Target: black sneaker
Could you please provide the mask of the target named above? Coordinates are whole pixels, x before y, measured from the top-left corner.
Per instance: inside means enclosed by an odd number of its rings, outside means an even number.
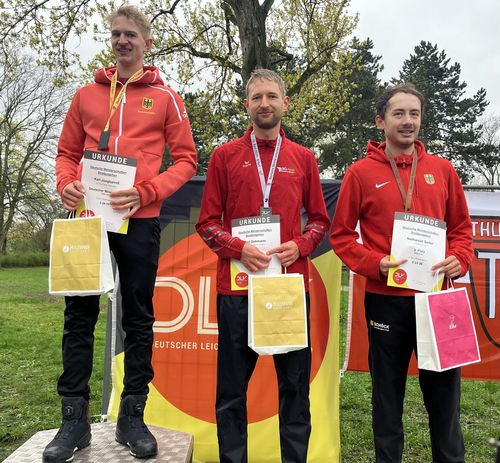
[[[64,463],[71,462],[76,451],[86,447],[90,444],[91,437],[89,407],[88,402],[82,397],[62,397],[62,414],[63,420],[61,426],[53,440],[47,445],[43,453],[43,463]]]
[[[156,440],[144,422],[143,417],[147,395],[130,395],[125,397],[121,400],[115,436],[117,442],[121,444],[126,445],[130,448],[130,454],[137,458],[145,458],[155,456],[158,450]]]

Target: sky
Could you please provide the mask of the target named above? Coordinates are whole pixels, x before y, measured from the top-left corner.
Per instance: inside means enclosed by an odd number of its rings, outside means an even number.
[[[422,40],[437,44],[439,51],[444,50],[451,63],[458,62],[461,66],[461,80],[467,83],[466,94],[471,97],[482,87],[488,92],[486,97],[490,104],[486,109],[487,114],[494,113],[500,117],[500,0],[422,0],[409,2],[404,0],[351,0],[349,11],[353,13],[359,13],[359,22],[354,34],[361,39],[371,38],[374,43],[373,53],[382,56],[383,71],[380,76],[383,82],[397,76],[404,60],[412,54],[416,45]]]

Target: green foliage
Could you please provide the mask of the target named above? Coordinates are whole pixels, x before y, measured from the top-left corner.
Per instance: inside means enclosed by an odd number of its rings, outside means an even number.
[[[244,85],[251,71],[257,66],[270,67],[281,74],[293,99],[293,103],[286,117],[286,123],[291,137],[311,147],[318,138],[310,133],[321,127],[333,127],[349,108],[353,84],[347,78],[356,67],[349,46],[349,37],[357,22],[357,17],[348,14],[349,0],[291,0],[284,2],[249,0],[194,0],[187,2],[173,2],[168,10],[159,0],[149,0],[141,4],[141,8],[152,20],[152,30],[155,46],[147,58],[148,63],[155,64],[168,71],[174,88],[182,94],[189,93],[187,106],[193,125],[201,160],[198,173],[203,174],[213,147],[243,131],[246,121],[242,104]],[[6,11],[0,22],[0,31],[4,27],[6,39],[15,31],[30,42],[31,48],[36,49],[42,62],[52,66],[57,66],[65,73],[71,72],[67,65],[80,62],[76,52],[68,50],[68,37],[75,35],[80,38],[83,31],[93,31],[96,40],[108,44],[109,34],[105,18],[114,6],[110,1],[70,0],[66,2],[52,2],[50,8],[45,3],[32,0],[21,0],[16,11]],[[111,54],[108,46],[85,67],[85,80],[89,78],[91,69],[111,63]]]
[[[51,222],[45,226],[35,229],[31,223],[24,221],[19,221],[12,226],[9,232],[7,240],[7,253],[22,253],[34,251],[48,252],[50,246]]]
[[[320,170],[327,171],[335,178],[342,178],[347,168],[351,163],[365,155],[367,141],[375,139],[380,136],[374,124],[375,106],[375,100],[382,87],[378,74],[382,71],[383,67],[380,63],[381,57],[372,54],[373,42],[369,39],[361,41],[355,37],[351,44],[353,61],[356,65],[348,78],[353,88],[349,102],[349,111],[343,115],[335,125],[322,127],[317,130],[316,137],[320,137],[321,141],[318,145],[320,155],[318,161]]]
[[[21,252],[11,253],[0,255],[0,267],[9,268],[18,267],[47,267],[49,264],[49,253],[40,251],[33,251],[31,252]]]
[[[451,160],[457,169],[464,183],[470,178],[470,165],[480,148],[477,131],[474,126],[487,107],[486,92],[482,87],[471,97],[465,97],[466,82],[460,81],[461,65],[456,62],[452,64],[444,51],[439,51],[437,45],[423,41],[415,47],[414,52],[404,63],[397,79],[393,79],[393,83],[412,82],[424,95],[426,100],[420,137],[429,151]]]
[[[210,156],[215,147],[232,139],[242,135],[249,123],[245,112],[244,112],[242,103],[238,104],[237,101],[221,101],[221,109],[212,109],[211,102],[212,96],[207,92],[202,91],[195,93],[189,93],[184,96],[184,102],[189,115],[194,138],[198,155],[197,175],[204,175],[207,169]]]

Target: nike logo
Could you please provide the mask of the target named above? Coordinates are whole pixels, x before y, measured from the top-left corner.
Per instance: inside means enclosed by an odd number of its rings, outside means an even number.
[[[382,187],[391,182],[389,181],[379,184],[377,183],[375,186],[377,189]]]

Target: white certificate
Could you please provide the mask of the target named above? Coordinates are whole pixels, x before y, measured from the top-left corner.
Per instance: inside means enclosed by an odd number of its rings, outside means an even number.
[[[441,287],[443,280],[443,275],[436,276],[431,272],[431,267],[445,258],[446,244],[446,225],[444,221],[430,217],[404,212],[396,212],[393,228],[391,252],[390,261],[405,258],[409,260],[400,266],[389,270],[387,285],[392,286],[406,288],[427,292],[438,291]]]
[[[137,159],[119,155],[86,150],[82,162],[82,177],[81,181],[86,190],[86,205],[81,204],[77,211],[77,216],[80,216],[86,206],[85,214],[92,215],[97,215],[103,217],[108,232],[114,232],[126,234],[128,229],[128,219],[123,221],[124,211],[116,211],[111,207],[110,200],[110,193],[114,191],[131,188],[134,184],[136,171]]]
[[[256,247],[264,253],[271,249],[280,245],[280,215],[263,215],[259,216],[242,218],[232,220],[232,236],[237,237],[244,241],[248,242]],[[282,273],[281,261],[276,255],[272,255],[268,268],[255,272],[250,272],[239,260],[231,259],[231,290],[246,290],[248,286],[248,275],[276,275]]]

